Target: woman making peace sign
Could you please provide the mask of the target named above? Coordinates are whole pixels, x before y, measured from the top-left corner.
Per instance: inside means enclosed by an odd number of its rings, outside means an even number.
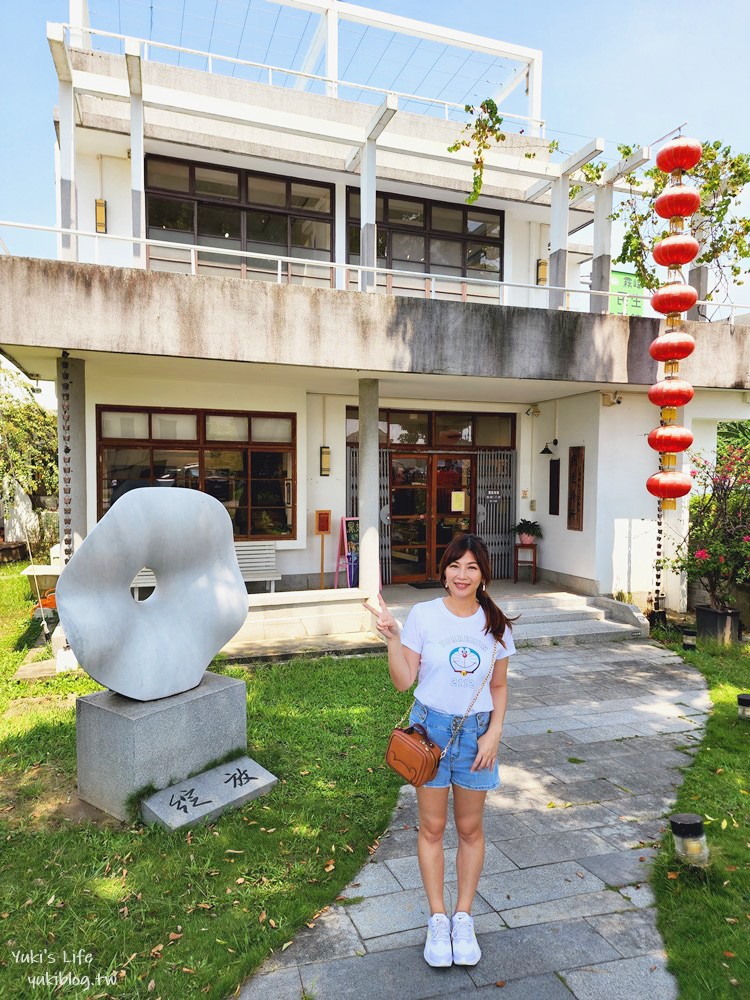
[[[484,860],[483,812],[487,792],[499,787],[497,756],[507,704],[507,658],[515,651],[510,621],[485,591],[492,575],[487,548],[480,537],[470,534],[452,539],[440,562],[440,578],[447,595],[412,607],[401,634],[381,595],[376,627],[387,641],[390,676],[395,687],[403,692],[418,680],[409,724],[420,723],[437,745],[444,748],[457,731],[448,753],[441,761],[436,777],[417,789],[419,813],[418,859],[430,910],[424,956],[430,966],[475,965],[482,955],[474,931],[471,910]],[[447,820],[448,788],[453,787],[455,825],[458,832],[456,909],[450,921],[445,909],[443,835]],[[460,730],[459,724],[476,691],[482,689]]]

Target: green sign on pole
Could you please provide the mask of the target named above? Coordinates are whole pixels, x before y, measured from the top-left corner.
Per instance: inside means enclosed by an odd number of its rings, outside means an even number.
[[[617,314],[635,316],[644,316],[644,307],[646,300],[628,297],[627,299],[623,293],[630,293],[630,295],[644,295],[644,289],[639,283],[637,277],[632,273],[612,270],[610,277],[610,290],[613,294],[609,298],[609,312]]]

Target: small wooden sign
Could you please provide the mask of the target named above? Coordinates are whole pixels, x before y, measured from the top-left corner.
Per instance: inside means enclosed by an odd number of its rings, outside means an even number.
[[[315,510],[315,535],[327,535],[331,533],[331,526],[332,522],[331,515],[331,510]]]

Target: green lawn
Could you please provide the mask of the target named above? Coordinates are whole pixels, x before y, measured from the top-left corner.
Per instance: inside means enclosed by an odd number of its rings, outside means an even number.
[[[138,998],[225,998],[271,952],[291,941],[298,929],[332,901],[368,858],[368,850],[387,825],[398,794],[399,779],[380,764],[387,734],[403,712],[409,697],[396,693],[389,681],[385,657],[298,660],[250,670],[219,665],[216,670],[247,680],[249,754],[281,778],[272,793],[209,825],[173,834],[135,824],[104,824],[83,814],[76,804],[74,696],[99,689],[87,676],[71,675],[30,683],[10,680],[40,628],[29,624],[27,584],[18,578],[19,564],[0,568],[0,931],[0,997],[55,997],[54,973],[90,977],[89,993],[66,986],[61,995]],[[42,961],[29,966],[20,959],[33,951]],[[36,985],[26,977],[48,975],[50,984]]]
[[[702,642],[697,653],[683,653],[680,645],[668,643],[705,676],[714,708],[708,720],[705,739],[695,761],[685,775],[674,812],[691,812],[703,815],[712,863],[706,871],[689,869],[675,859],[671,835],[666,836],[651,879],[658,903],[658,926],[666,944],[670,969],[678,978],[681,1000],[735,1000],[750,996],[750,721],[737,720],[737,693],[750,692],[750,645],[724,647]]]

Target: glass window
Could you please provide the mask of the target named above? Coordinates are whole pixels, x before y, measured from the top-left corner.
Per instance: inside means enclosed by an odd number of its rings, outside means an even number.
[[[239,177],[238,172],[205,167],[195,166],[195,189],[198,193],[220,197],[237,199],[239,195]]]
[[[188,413],[152,413],[152,438],[163,440],[197,440],[197,415]]]
[[[349,218],[360,221],[361,217],[361,199],[360,192],[356,191],[352,191],[349,195]],[[384,222],[384,198],[381,196],[376,196],[376,222]]]
[[[124,494],[132,489],[149,486],[151,482],[151,466],[149,448],[105,448],[102,452],[102,477],[104,489],[103,504],[105,510]]]
[[[462,446],[472,444],[473,432],[472,417],[467,414],[454,414],[436,413],[436,446]]]
[[[508,448],[513,446],[512,419],[511,415],[495,414],[477,414],[475,418],[476,432],[476,444],[480,447],[503,447]]]
[[[250,496],[250,536],[290,536],[292,532],[293,487],[292,472],[292,455],[288,453],[261,451],[251,453]]]
[[[391,470],[391,479],[392,487],[426,485],[428,472],[426,459],[410,457],[400,457],[392,461]]]
[[[389,440],[391,444],[417,444],[421,445],[429,443],[429,414],[425,412],[408,413],[408,412],[390,411]]]
[[[357,445],[359,442],[359,425],[358,408],[354,407],[347,407],[346,414],[346,437],[347,443]],[[387,416],[385,410],[380,410],[379,415],[378,434],[380,446],[385,446],[387,439]]]
[[[431,219],[432,229],[450,232],[459,233],[463,233],[464,221],[463,210],[460,208],[454,208],[438,205],[433,205]]]
[[[249,211],[247,215],[247,233],[248,249],[257,250],[268,250],[274,253],[279,253],[278,247],[287,248],[287,220],[286,216]]]
[[[244,416],[236,416],[224,414],[207,414],[206,419],[206,439],[210,441],[248,441],[248,418]]]
[[[360,264],[361,231],[360,226],[349,226],[349,262],[353,264]],[[377,229],[376,234],[376,248],[378,261],[378,265],[385,267],[387,250],[387,233],[381,229]]]
[[[430,238],[430,271],[448,274],[462,274],[462,258],[463,244],[458,241]]]
[[[272,177],[250,175],[248,179],[248,202],[271,206],[286,207],[287,202],[286,195],[286,182]]]
[[[148,413],[127,411],[103,411],[101,419],[101,432],[103,438],[127,438],[148,439],[149,435],[148,422]]]
[[[232,520],[235,535],[244,536],[248,535],[248,453],[244,448],[230,450],[205,450],[204,455],[204,491],[218,500],[225,506]]]
[[[473,277],[487,277],[500,278],[501,250],[499,246],[474,243],[469,243],[467,249],[467,269]]]
[[[501,223],[499,213],[493,213],[472,209],[467,210],[467,226],[466,231],[473,236],[497,239],[501,238]]]
[[[412,201],[390,197],[388,204],[388,221],[393,224],[413,226],[423,228],[425,223],[424,210],[424,203],[417,201]]]
[[[189,164],[172,162],[156,159],[149,159],[146,166],[147,180],[148,186],[181,192],[188,192],[190,188]]]
[[[292,441],[292,419],[285,417],[272,417],[251,417],[251,437],[254,442],[269,442],[288,443]]]
[[[199,460],[197,451],[153,449],[153,467],[154,485],[160,487],[177,487],[198,489],[200,485],[199,474]]]
[[[148,224],[151,230],[172,230],[193,233],[194,229],[194,202],[183,200],[150,196],[148,200]],[[158,238],[160,233],[156,232],[153,238]]]
[[[423,271],[425,267],[425,238],[420,235],[415,235],[393,232],[391,236],[391,244],[393,268],[399,270],[406,270]]]
[[[241,214],[239,209],[228,207],[207,206],[199,204],[197,209],[198,219],[198,232],[201,237],[210,237],[219,242],[210,241],[210,245],[220,245],[226,243],[238,244],[241,237]]]
[[[331,223],[299,218],[291,218],[291,227],[292,256],[308,257],[319,259],[329,260],[331,255]]]
[[[296,209],[303,209],[316,212],[331,213],[331,189],[325,186],[292,181],[291,186],[291,208]]]

